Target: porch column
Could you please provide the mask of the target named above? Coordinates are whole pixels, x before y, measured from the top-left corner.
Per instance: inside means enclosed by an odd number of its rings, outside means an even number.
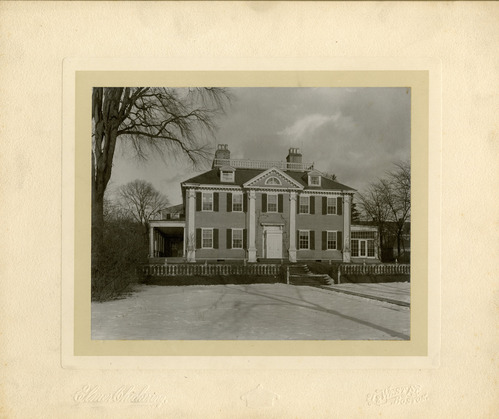
[[[289,262],[296,262],[296,255],[297,251],[296,246],[296,203],[297,197],[296,192],[290,192],[290,198],[289,196],[290,206],[290,217],[289,226],[290,230],[289,235],[290,240],[289,247]]]
[[[154,227],[150,226],[149,229],[149,257],[152,258],[154,257]]]
[[[252,189],[248,194],[249,199],[248,212],[248,262],[257,262],[256,253],[256,216],[255,212],[256,206],[255,204],[256,200],[256,192]]]
[[[195,215],[196,201],[195,203],[196,195],[195,190],[189,189],[187,192],[187,196],[188,200],[187,205],[188,209],[187,216],[187,235],[184,239],[184,242],[187,241],[187,262],[195,262],[196,237],[195,224]]]
[[[344,206],[343,210],[344,226],[344,232],[343,237],[344,235],[343,252],[343,262],[347,263],[351,263],[350,240],[350,236],[351,220],[350,222],[351,214],[351,203],[352,195],[346,194],[343,198]]]

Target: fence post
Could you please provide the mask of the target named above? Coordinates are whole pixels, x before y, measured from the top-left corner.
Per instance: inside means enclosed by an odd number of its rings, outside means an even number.
[[[289,266],[287,266],[286,269],[286,277],[287,285],[289,285]]]
[[[338,268],[337,280],[338,284],[340,284],[341,278],[341,265],[339,265]]]

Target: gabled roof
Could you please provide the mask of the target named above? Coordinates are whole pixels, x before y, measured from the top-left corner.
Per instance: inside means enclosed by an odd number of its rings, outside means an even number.
[[[271,177],[272,175],[276,175],[284,180],[288,181],[288,184],[300,189],[303,189],[303,185],[302,185],[293,178],[289,176],[283,171],[277,168],[271,168],[266,170],[265,170],[260,173],[253,178],[243,184],[244,187],[249,187],[262,180],[266,177]]]
[[[235,170],[235,178],[234,183],[222,182],[220,181],[219,172],[219,168],[215,168],[182,182],[182,185],[187,184],[214,185],[233,185],[242,187],[246,183],[263,172],[268,171],[265,169],[247,169],[239,168]],[[334,190],[355,191],[355,189],[322,176],[321,186],[309,188],[315,190]],[[302,185],[304,189],[309,189],[308,184],[308,171],[296,171],[288,170],[282,172]]]

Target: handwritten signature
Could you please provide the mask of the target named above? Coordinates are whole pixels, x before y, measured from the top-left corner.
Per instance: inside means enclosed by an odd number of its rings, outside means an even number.
[[[159,393],[149,391],[149,386],[145,386],[139,389],[134,386],[120,386],[117,390],[110,392],[103,392],[98,384],[95,386],[85,385],[78,391],[73,396],[74,401],[78,403],[120,403],[129,404],[152,405],[156,407],[159,407],[167,402],[166,395]]]

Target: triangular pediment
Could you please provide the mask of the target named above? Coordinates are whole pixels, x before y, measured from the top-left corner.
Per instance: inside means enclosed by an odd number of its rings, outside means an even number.
[[[268,188],[275,189],[303,189],[303,186],[298,182],[289,176],[284,172],[276,168],[271,168],[259,174],[245,183],[243,186],[246,187]]]

